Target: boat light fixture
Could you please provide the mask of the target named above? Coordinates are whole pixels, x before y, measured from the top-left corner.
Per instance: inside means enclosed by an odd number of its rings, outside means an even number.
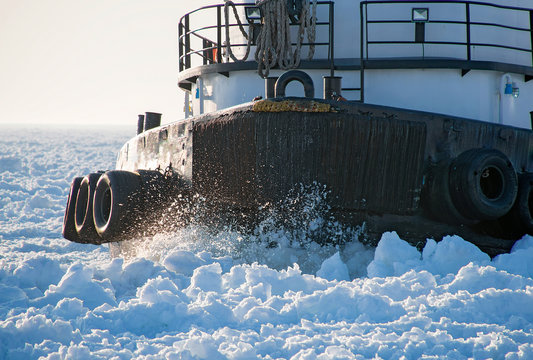
[[[515,82],[507,82],[505,85],[504,94],[509,95],[511,95],[516,98],[519,97],[519,88],[516,84]]]
[[[412,21],[417,22],[427,22],[429,19],[429,9],[427,8],[412,8]]]
[[[249,6],[250,7],[245,7],[245,12],[247,20],[250,23],[254,23],[255,20],[260,21],[261,19],[261,12],[259,7],[255,7]]]

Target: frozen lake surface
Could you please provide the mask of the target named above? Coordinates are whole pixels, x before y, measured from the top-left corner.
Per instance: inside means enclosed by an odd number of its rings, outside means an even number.
[[[230,229],[213,233],[199,226],[191,225],[174,233],[141,240],[133,257],[111,258],[107,247],[71,243],[61,237],[62,219],[71,179],[98,170],[112,169],[118,150],[134,131],[14,127],[2,125],[0,142],[0,359],[374,359],[464,358],[533,359],[533,238],[528,236],[516,243],[511,253],[491,259],[471,244],[452,234],[444,239],[430,240],[421,253],[393,233],[384,233],[377,249],[369,249],[357,242],[357,231],[342,233],[352,241],[340,248],[319,246],[308,241],[303,248],[297,244],[324,218],[295,215],[295,219],[305,219],[300,232],[265,224],[253,235],[244,235]]]

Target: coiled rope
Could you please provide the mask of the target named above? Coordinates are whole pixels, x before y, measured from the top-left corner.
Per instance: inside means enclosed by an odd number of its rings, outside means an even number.
[[[268,76],[270,69],[277,64],[283,70],[295,68],[299,66],[301,58],[301,48],[306,30],[309,44],[310,42],[308,57],[310,61],[314,54],[315,49],[314,45],[316,33],[316,12],[317,0],[313,0],[313,5],[311,11],[309,0],[302,0],[301,12],[299,18],[299,26],[294,53],[292,50],[292,45],[290,29],[289,14],[287,7],[287,0],[264,0],[255,2],[262,9],[263,19],[262,30],[258,38],[257,48],[255,54],[255,59],[258,63],[258,73],[264,78]]]
[[[229,62],[230,56],[233,61],[238,62],[245,61],[248,57],[250,50],[251,44],[251,40],[253,37],[252,31],[250,26],[249,34],[247,34],[239,17],[237,10],[233,1],[226,1],[224,6],[225,22],[226,46],[225,61]],[[240,30],[245,39],[247,39],[247,44],[245,54],[242,59],[238,59],[234,54],[230,42],[230,36],[229,9],[230,5],[232,7],[234,15],[237,21]]]
[[[293,52],[290,28],[290,15],[287,6],[287,0],[257,0],[256,5],[262,10],[262,26],[257,41],[257,48],[254,57],[258,64],[258,72],[261,77],[266,78],[271,68],[277,65],[284,70],[298,68],[301,58],[301,48],[306,31],[309,44],[308,60],[313,59],[315,48],[314,44],[316,35],[316,14],[317,0],[313,0],[312,8],[309,0],[296,0],[301,2],[301,11],[299,17],[299,25],[295,48]],[[245,61],[248,57],[253,36],[252,30],[247,34],[237,13],[236,7],[232,1],[226,1],[224,8],[225,12],[226,34],[226,51],[225,58],[228,62],[230,57],[234,62]],[[240,60],[234,55],[231,48],[229,32],[229,9],[231,5],[241,33],[248,41],[244,57]],[[296,9],[300,8],[298,3]]]

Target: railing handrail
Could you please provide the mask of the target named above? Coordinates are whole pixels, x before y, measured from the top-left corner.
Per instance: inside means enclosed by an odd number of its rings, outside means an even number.
[[[225,4],[215,4],[201,7],[187,13],[179,19],[178,27],[179,33],[178,37],[179,51],[179,55],[178,59],[180,71],[190,68],[190,55],[197,55],[204,59],[204,64],[208,61],[215,61],[219,62],[222,60],[221,51],[223,48],[222,41],[222,33],[221,29],[227,24],[223,23],[222,14]],[[190,29],[190,15],[209,9],[217,9],[217,21],[216,25],[210,25],[199,28]],[[205,46],[198,50],[193,50],[191,47],[190,35],[205,42],[209,42],[215,46]],[[211,39],[197,33],[209,29],[217,29],[217,40]],[[312,45],[329,46],[328,55],[332,54],[332,40],[330,35],[327,42],[313,42]],[[328,21],[322,21],[316,22],[316,26],[324,26],[329,25],[329,32],[332,33],[331,13]],[[209,58],[205,55],[205,51],[212,50],[217,50],[217,59]],[[256,6],[255,3],[234,3],[236,7]],[[328,1],[318,1],[316,5],[328,5],[332,7],[334,2],[330,0]],[[231,44],[232,47],[246,46],[248,44]],[[236,23],[231,23],[227,25],[232,28],[240,25]],[[311,45],[309,42],[302,42],[301,45]]]
[[[368,45],[383,44],[407,44],[412,45],[421,43],[435,45],[458,45],[466,47],[466,60],[472,61],[471,49],[475,46],[485,47],[500,48],[517,51],[526,52],[531,54],[531,62],[533,65],[533,9],[529,8],[496,4],[477,1],[456,0],[441,1],[443,0],[369,0],[360,2],[360,53],[361,75],[360,77],[361,99],[364,103],[364,78],[365,60],[369,60],[369,52]],[[368,7],[371,5],[386,5],[391,4],[395,5],[402,4],[434,4],[457,5],[464,6],[464,10],[465,20],[428,20],[423,23],[432,24],[456,24],[465,26],[465,41],[426,41],[425,38],[422,42],[415,40],[369,40],[368,24],[384,24],[407,23],[413,23],[413,20],[388,19],[384,20],[368,20]],[[531,34],[530,47],[527,48],[496,43],[480,42],[474,42],[471,38],[471,26],[478,26],[495,27],[522,32],[526,32]],[[478,21],[471,21],[471,8],[477,6],[494,8],[521,12],[529,14],[529,28],[509,25],[499,23]]]
[[[213,5],[209,5],[198,8],[187,13],[180,18],[179,23],[183,23],[181,22],[185,19],[184,18],[195,13],[206,9],[222,7],[225,5],[223,4],[215,4]],[[255,3],[236,3],[233,5],[240,6],[255,6]]]
[[[397,19],[383,20],[369,20],[366,12],[368,5],[387,4],[439,4],[464,5],[465,9],[466,21],[460,20],[455,21],[449,20],[429,20],[425,23],[434,24],[455,24],[467,26],[467,40],[463,42],[429,41],[423,41],[427,44],[446,44],[453,45],[478,46],[495,47],[528,52],[532,52],[532,65],[533,63],[533,34],[532,23],[529,28],[525,28],[489,22],[469,21],[469,5],[474,5],[492,7],[501,9],[512,10],[527,12],[531,15],[533,13],[533,9],[487,3],[475,1],[459,1],[419,0],[401,0],[397,1],[385,0],[370,0],[361,2],[361,9],[365,6],[365,14],[361,11],[361,21],[365,20],[365,25],[370,24],[377,24],[412,23],[412,20],[401,20]],[[468,34],[471,25],[480,26],[490,26],[519,31],[532,33],[532,40],[529,48],[488,43],[474,42],[470,41]],[[416,41],[368,41],[368,30],[365,30],[365,44],[416,44]],[[365,56],[368,60],[368,49]]]
[[[440,24],[458,24],[465,25],[469,23],[471,25],[477,25],[492,26],[510,29],[513,30],[529,32],[531,30],[528,28],[523,28],[512,26],[493,23],[483,22],[478,22],[470,21],[470,22],[458,20],[457,21],[443,20],[428,20],[427,23]],[[370,24],[377,23],[375,24],[382,23],[412,23],[412,20],[370,20],[366,22]]]
[[[448,4],[461,4],[478,5],[499,8],[513,10],[530,11],[533,9],[522,7],[510,6],[477,1],[461,0],[413,0],[369,0],[365,1],[361,1],[361,5],[374,4],[388,4],[386,3],[395,4],[423,3]]]

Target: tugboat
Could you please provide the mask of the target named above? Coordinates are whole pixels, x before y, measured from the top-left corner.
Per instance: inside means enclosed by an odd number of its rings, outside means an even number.
[[[137,135],[126,143],[119,152],[115,170],[97,172],[73,179],[64,218],[63,236],[73,242],[107,244],[118,249],[153,223],[184,224],[179,211],[160,219],[161,212],[170,207],[185,209],[200,198],[208,209],[206,217],[237,218],[253,224],[260,207],[280,202],[301,185],[319,184],[327,190],[327,203],[336,221],[352,226],[363,225],[369,243],[375,244],[383,231],[394,230],[413,243],[457,233],[492,256],[510,250],[515,240],[533,232],[533,9],[520,7],[520,1],[452,1],[258,0],[254,3],[210,3],[182,16],[178,25],[179,66],[178,87],[184,91],[184,119],[161,125],[161,114],[149,112],[138,116]]]

